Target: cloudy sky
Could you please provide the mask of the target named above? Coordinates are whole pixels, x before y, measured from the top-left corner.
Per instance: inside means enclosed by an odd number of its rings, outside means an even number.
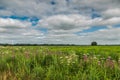
[[[99,45],[100,44],[120,44],[120,0],[0,0],[0,43],[28,43],[49,44],[81,44],[81,45],[85,44],[89,44],[93,41],[97,41]]]

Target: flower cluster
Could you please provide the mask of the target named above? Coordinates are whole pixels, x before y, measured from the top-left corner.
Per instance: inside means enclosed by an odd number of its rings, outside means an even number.
[[[76,63],[78,60],[78,55],[74,54],[70,54],[72,55],[61,56],[60,59],[60,63],[63,64],[71,65]]]

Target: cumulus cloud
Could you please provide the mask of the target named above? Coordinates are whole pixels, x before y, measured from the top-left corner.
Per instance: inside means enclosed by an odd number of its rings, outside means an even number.
[[[110,26],[117,24],[119,24],[120,22],[120,17],[113,17],[111,18],[106,19],[102,18],[97,18],[92,20],[92,25],[96,25],[95,26],[99,25],[104,26],[102,25],[107,26],[109,25]]]
[[[119,44],[120,40],[119,36],[120,38],[120,33],[119,35],[120,31],[120,28],[109,28],[111,29],[106,29],[93,32],[89,33],[87,37],[93,40],[95,40],[99,42],[101,44]]]
[[[1,6],[0,7],[5,8],[4,11],[5,9],[4,13],[8,13],[8,15],[12,13],[14,16],[14,14],[24,16],[22,15],[31,16],[43,17],[56,14],[69,14],[73,13],[75,14],[79,13],[85,15],[90,15],[91,11],[91,9],[94,9],[101,13],[101,12],[111,9],[120,8],[119,4],[120,2],[119,0],[103,0],[105,1],[97,0],[90,0],[92,1],[84,0],[67,0],[69,1],[65,0],[52,0],[54,1],[54,6],[52,3],[51,5],[52,1],[48,0],[10,0],[12,1],[5,0],[1,0],[0,3]]]
[[[31,25],[31,23],[27,22],[23,21],[25,22],[22,22],[18,20],[7,18],[8,19],[0,18],[0,24],[1,28],[3,25],[3,27],[10,26],[15,27],[13,26],[20,27],[26,27]]]
[[[77,29],[75,28],[79,29],[78,28],[82,29],[86,28],[90,23],[91,25],[91,21],[89,17],[86,17],[81,15],[75,14],[71,14],[73,15],[57,15],[53,16],[40,20],[38,25],[36,26],[40,27],[38,26],[42,27],[41,26],[49,29],[60,30],[66,30]]]
[[[46,28],[53,31],[54,30],[56,32],[60,31],[61,32],[68,31],[73,32],[71,31],[75,32],[73,31],[77,32],[75,31],[81,31],[85,29],[91,28],[93,26],[112,26],[116,24],[119,24],[120,22],[120,17],[114,17],[106,19],[102,18],[103,17],[92,19],[89,17],[84,16],[82,15],[76,14],[72,14],[70,15],[57,15],[48,17],[41,20],[39,22],[37,26],[37,27],[41,27]]]
[[[76,44],[90,44],[90,42],[96,40],[94,41],[98,41],[101,44],[106,44],[106,41],[108,45],[109,44],[112,42],[117,43],[115,44],[119,43],[119,38],[118,38],[120,35],[115,35],[120,33],[120,28],[116,28],[112,27],[112,25],[117,24],[120,22],[119,17],[114,17],[109,19],[99,18],[92,19],[89,17],[84,16],[80,15],[73,14],[71,15],[62,15],[52,16],[39,21],[39,25],[38,23],[37,28],[44,27],[42,28],[47,28],[49,30],[47,35],[46,36],[45,41],[46,39],[46,43],[62,43],[60,44],[64,43],[69,44],[67,43]],[[102,29],[94,32],[89,32],[87,33],[83,32],[83,33],[79,35],[80,34],[74,34],[75,32],[80,31],[86,30],[93,27],[90,26],[104,26],[108,27],[106,29]]]
[[[109,9],[103,12],[103,17],[107,18],[114,17],[120,17],[120,8],[113,8]]]
[[[12,1],[4,0],[0,0],[0,36],[1,42],[9,42],[10,44],[11,40],[13,40],[17,42],[39,43],[61,43],[84,44],[88,44],[92,41],[95,40],[101,43],[118,43],[120,42],[119,40],[120,34],[119,36],[120,31],[119,27],[117,28],[116,28],[112,25],[119,25],[120,23],[120,4],[119,6],[120,1],[118,0],[90,0],[92,1],[84,0],[35,0],[10,0]],[[33,17],[37,17],[39,20],[38,24],[37,22],[33,20],[37,25],[33,25],[31,21],[29,20],[25,20],[13,19],[9,17],[12,16],[18,16],[23,17],[21,16],[26,16],[29,18]],[[89,32],[84,32],[84,30],[92,29],[95,25],[97,27],[106,26],[106,29],[101,30],[97,30]],[[82,34],[78,34],[77,32],[83,32]],[[1,18],[7,16],[9,18]]]
[[[31,23],[30,22],[22,21],[11,19],[7,18],[9,19],[6,19],[0,18],[0,36],[1,34],[0,38],[3,43],[6,41],[10,41],[15,40],[16,43],[19,43],[20,39],[22,41],[27,41],[25,42],[29,41],[28,42],[36,38],[37,40],[37,37],[42,37],[43,35],[43,33],[39,31],[32,28],[31,27]]]
[[[89,46],[92,41],[97,41],[99,45],[100,44],[119,44],[120,40],[119,36],[120,38],[119,31],[120,33],[120,28],[111,28],[109,29],[105,29],[93,32],[88,33],[84,33],[87,35],[81,35],[81,36],[74,34],[58,34],[60,35],[56,34],[58,35],[53,34],[55,35],[48,34],[47,37],[46,37],[44,42],[47,43],[54,43],[59,44],[60,43],[67,44],[71,43],[72,44],[80,44],[84,45],[84,44],[88,45],[89,43]]]
[[[50,12],[50,7],[48,3],[43,2],[36,0],[13,0],[9,1],[5,0],[1,0],[3,1],[0,1],[0,5],[5,8],[6,11],[3,12],[7,13],[5,12],[11,12],[12,15],[27,16],[31,17],[29,16],[35,16],[40,17],[40,15],[47,14],[46,12]]]

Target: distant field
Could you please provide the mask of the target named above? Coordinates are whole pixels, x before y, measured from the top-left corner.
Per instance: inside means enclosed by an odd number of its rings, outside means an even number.
[[[9,46],[3,47],[5,46],[0,46],[0,80],[120,80],[120,46]]]

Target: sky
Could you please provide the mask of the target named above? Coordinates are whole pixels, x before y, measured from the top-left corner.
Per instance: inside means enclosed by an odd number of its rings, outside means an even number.
[[[120,44],[120,0],[0,0],[0,43],[10,43],[14,44],[18,43],[47,44],[72,44],[87,45],[91,44],[92,41],[96,41],[99,44]]]

